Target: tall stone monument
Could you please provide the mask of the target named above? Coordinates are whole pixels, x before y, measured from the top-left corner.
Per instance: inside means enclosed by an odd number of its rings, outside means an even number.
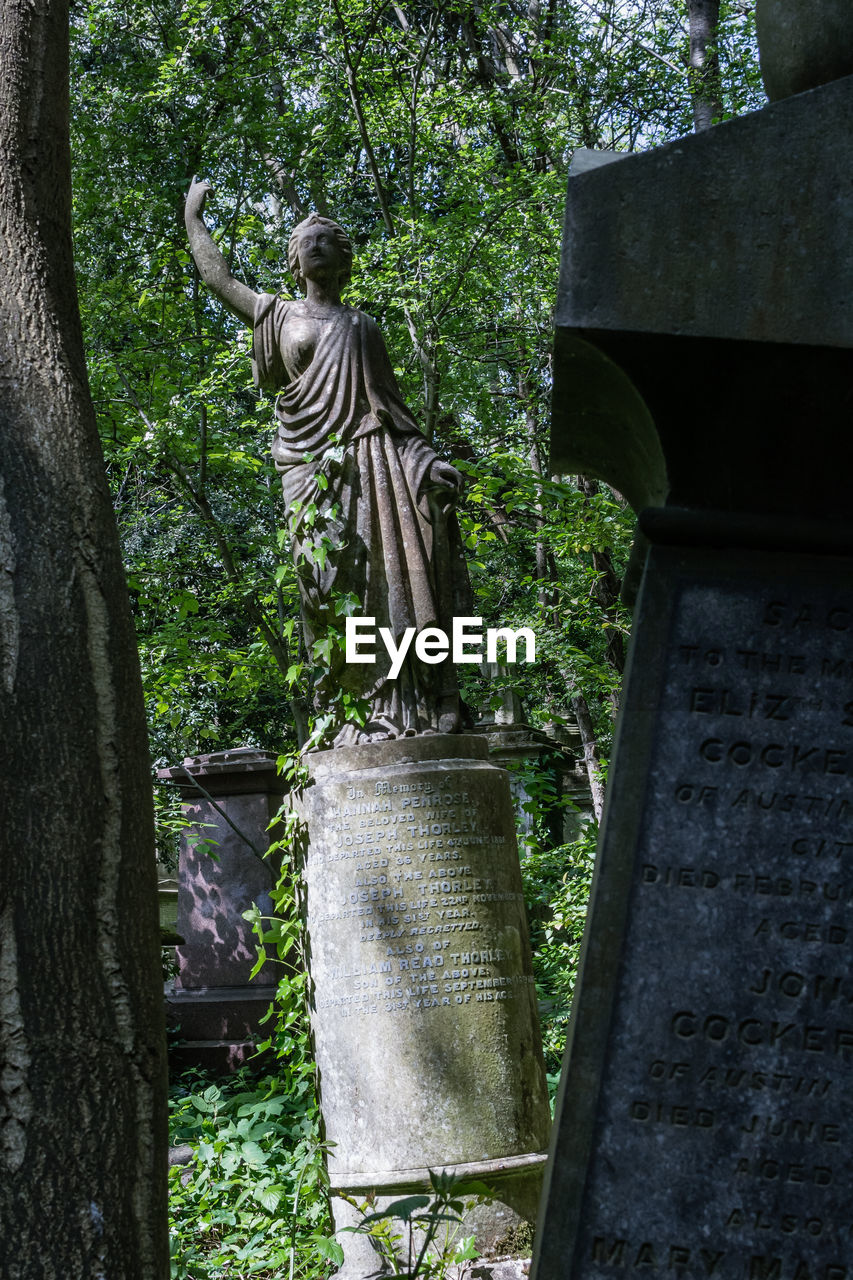
[[[645,1275],[736,1280],[845,1280],[853,1262],[853,1176],[848,1154],[853,1138],[853,995],[849,959],[853,928],[853,337],[853,76],[820,85],[813,60],[807,85],[785,67],[774,82],[810,90],[659,150],[606,163],[584,155],[569,183],[556,341],[553,469],[594,473],[623,490],[640,513],[636,565],[641,582],[625,693],[534,1264],[535,1280],[587,1280]],[[767,2],[763,20],[801,18],[819,29],[822,6]],[[846,71],[853,70],[853,8],[829,5],[846,32]]]
[[[278,392],[273,456],[282,479],[307,646],[340,627],[340,598],[360,601],[364,617],[401,652],[401,642],[418,638],[398,664],[392,664],[389,646],[366,655],[328,648],[329,664],[317,687],[317,711],[331,749],[307,754],[310,777],[300,805],[308,837],[302,877],[309,943],[311,1012],[336,1224],[353,1226],[359,1219],[349,1200],[385,1204],[399,1190],[428,1190],[430,1170],[444,1169],[489,1187],[493,1199],[467,1221],[485,1254],[508,1252],[535,1215],[550,1119],[508,775],[489,763],[486,740],[466,734],[455,669],[439,638],[473,610],[454,506],[463,478],[431,449],[402,398],[381,334],[370,317],[340,299],[351,270],[352,247],[344,230],[316,214],[297,226],[290,239],[288,260],[305,300],[254,294],[232,276],[201,217],[209,186],[194,181],[187,198],[186,222],[195,261],[213,293],[251,326],[257,381]],[[367,1280],[384,1272],[366,1237],[347,1233],[342,1280]]]

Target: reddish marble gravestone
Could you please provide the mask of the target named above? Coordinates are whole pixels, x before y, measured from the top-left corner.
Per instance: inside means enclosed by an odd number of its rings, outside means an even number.
[[[256,902],[266,914],[272,911],[271,894],[276,868],[261,856],[271,842],[268,826],[279,809],[286,785],[276,772],[276,754],[251,748],[243,748],[186,759],[183,765],[158,771],[160,779],[180,787],[184,817],[192,823],[181,836],[177,931],[185,941],[176,950],[179,971],[167,1000],[168,1023],[180,1030],[181,1040],[171,1056],[174,1063],[231,1072],[251,1058],[257,1041],[264,1038],[258,1024],[271,1003],[278,975],[268,964],[253,979],[250,975],[257,957],[255,936],[242,914]]]

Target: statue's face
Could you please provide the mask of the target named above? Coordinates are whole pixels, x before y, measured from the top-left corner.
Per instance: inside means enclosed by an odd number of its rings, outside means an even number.
[[[334,233],[321,225],[313,225],[304,229],[300,234],[298,244],[298,259],[302,276],[306,279],[326,279],[332,276],[338,276],[344,272],[346,264]]]

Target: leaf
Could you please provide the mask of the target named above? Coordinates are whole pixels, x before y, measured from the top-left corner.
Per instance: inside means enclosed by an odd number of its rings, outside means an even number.
[[[389,1218],[396,1218],[407,1222],[415,1213],[426,1208],[431,1203],[429,1195],[418,1194],[393,1202],[381,1213],[375,1213],[364,1217],[360,1225],[364,1225]]]
[[[318,1253],[339,1267],[344,1263],[344,1250],[338,1242],[323,1235],[312,1234],[309,1238]]]
[[[454,1264],[459,1264],[465,1261],[476,1260],[480,1255],[476,1245],[475,1235],[472,1235],[463,1239],[454,1254],[452,1259]]]
[[[242,1144],[240,1149],[244,1160],[250,1165],[254,1167],[261,1167],[268,1163],[269,1159],[269,1155],[254,1141],[247,1141]]]
[[[286,1187],[274,1184],[257,1188],[252,1191],[252,1198],[270,1213],[274,1212],[286,1195]]]

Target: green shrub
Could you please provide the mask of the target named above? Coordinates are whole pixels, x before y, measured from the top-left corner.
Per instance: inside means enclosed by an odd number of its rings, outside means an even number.
[[[191,1164],[170,1168],[171,1244],[171,1275],[174,1280],[217,1280],[221,1277],[288,1277],[321,1280],[343,1259],[340,1247],[330,1236],[328,1190],[319,1137],[318,1114],[311,1081],[304,1076],[253,1080],[242,1074],[213,1083],[195,1071],[180,1077],[170,1093],[170,1141],[173,1146],[188,1144],[194,1149]]]

